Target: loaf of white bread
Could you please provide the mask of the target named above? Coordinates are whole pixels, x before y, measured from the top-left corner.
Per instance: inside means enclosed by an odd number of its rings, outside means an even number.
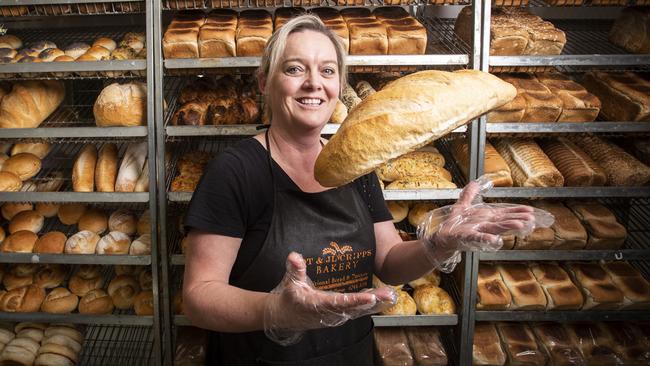
[[[553,163],[534,140],[530,138],[499,138],[494,141],[494,146],[509,166],[515,186],[524,187],[562,187],[564,184],[564,178]]]
[[[475,324],[473,341],[472,362],[473,365],[490,366],[503,366],[506,361],[506,356],[504,352],[494,323],[479,322]]]
[[[584,249],[587,244],[588,235],[586,230],[581,223],[580,219],[568,208],[560,202],[539,201],[533,203],[533,205],[550,213],[554,216],[555,220],[550,229],[553,229],[553,241],[548,249],[567,250],[577,250]]]
[[[617,249],[621,248],[627,236],[627,232],[624,226],[619,223],[613,213],[604,206],[596,202],[567,202],[567,205],[580,220],[589,235],[585,249],[596,249],[600,250]]]
[[[349,30],[350,42],[349,54],[357,55],[384,55],[388,54],[388,38],[386,26],[381,22],[366,8],[348,8],[341,11],[341,15],[345,21]]]
[[[236,42],[235,38],[238,22],[238,16],[236,11],[229,9],[215,9],[208,14],[204,25],[200,28],[198,36],[199,57],[204,58],[227,57],[233,57],[237,56],[236,49]]]
[[[555,27],[552,23],[545,21],[538,16],[532,14],[523,8],[515,7],[501,7],[492,9],[490,28],[490,55],[496,56],[517,55],[560,55],[566,42],[566,36],[563,31]],[[471,5],[462,9],[457,18],[454,29],[457,35],[467,43],[471,45],[473,30],[473,14]]]
[[[531,270],[538,282],[542,287],[547,299],[546,310],[578,310],[582,307],[584,300],[583,296],[581,292],[572,281],[570,277],[567,273],[559,264],[551,262],[537,262],[530,265]]]
[[[546,350],[550,358],[550,365],[586,365],[583,357],[574,337],[572,337],[562,324],[549,322],[541,322],[532,324],[532,329],[540,343]]]
[[[379,7],[374,10],[373,14],[377,20],[385,26],[387,34],[388,44],[387,53],[392,55],[399,54],[424,54],[426,49],[427,41],[427,33],[425,28],[414,18],[410,15],[401,7]]]
[[[405,76],[392,82],[376,93],[369,96],[351,110],[346,121],[321,152],[316,162],[315,177],[323,186],[340,186],[368,173],[390,160],[428,144],[479,115],[506,103],[516,95],[516,88],[492,75],[474,70],[463,70],[448,72],[431,70],[419,72]],[[384,137],[391,136],[390,140]]]
[[[6,94],[0,92],[0,128],[36,128],[51,114],[55,111],[62,102],[65,95],[65,90],[63,82],[54,80],[35,80],[31,81],[13,82],[11,90]]]
[[[513,183],[510,169],[507,163],[490,143],[489,141],[486,141],[484,151],[484,164],[483,175],[487,176],[492,182],[495,187],[511,187]],[[469,166],[470,162],[469,155],[469,146],[465,138],[458,138],[451,141],[452,151],[455,159],[466,178],[468,178]]]
[[[614,340],[609,332],[597,323],[572,323],[564,325],[570,336],[575,342],[583,356],[586,365],[621,365],[625,364],[615,350],[615,346],[616,340]]]
[[[566,269],[583,293],[584,301],[583,309],[613,310],[618,309],[623,305],[624,300],[624,296],[620,289],[613,283],[610,277],[607,273],[598,263],[592,262],[570,262],[566,264]]]
[[[621,290],[624,296],[623,305],[623,309],[646,309],[650,308],[650,283],[643,277],[639,271],[628,262],[620,261],[614,261],[610,262],[603,262],[601,265],[608,274],[616,287]]]
[[[601,114],[606,120],[619,122],[636,121],[641,121],[646,122],[650,121],[650,96],[647,91],[650,87],[650,82],[639,75],[631,72],[618,73],[598,71],[590,71],[585,74],[581,83],[590,92],[597,96],[602,101],[602,107]]]
[[[645,7],[628,7],[623,10],[611,28],[609,34],[609,40],[614,44],[619,46],[632,53],[642,54],[646,54],[650,53],[650,10]]]
[[[510,309],[515,310],[544,310],[547,306],[547,300],[542,288],[529,268],[523,263],[511,262],[498,263],[497,267],[502,277],[512,296],[512,301]]]
[[[273,22],[271,14],[264,10],[244,10],[239,15],[239,19],[236,30],[236,37],[237,56],[241,57],[252,56],[261,56],[264,50],[266,44],[273,32]]]
[[[199,58],[198,36],[201,27],[205,22],[205,16],[201,13],[182,13],[176,15],[168,27],[163,37],[163,54],[165,58]]]
[[[311,12],[320,18],[327,28],[337,35],[343,44],[345,50],[350,54],[350,36],[347,24],[339,12],[339,11],[333,8],[325,7],[311,9]],[[276,16],[277,18],[277,11]]]
[[[505,310],[509,309],[512,302],[512,298],[510,292],[503,281],[501,274],[495,265],[487,262],[481,262],[479,265],[478,275],[477,298],[476,310]]]

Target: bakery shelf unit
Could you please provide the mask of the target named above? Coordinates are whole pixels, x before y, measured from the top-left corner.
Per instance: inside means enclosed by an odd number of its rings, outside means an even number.
[[[86,0],[58,0],[54,1],[46,0],[0,0],[0,11],[3,17],[32,17],[55,16],[86,15],[112,15],[130,13],[145,13],[145,1],[124,1],[104,0],[93,0],[91,4]]]
[[[154,340],[156,336],[150,327],[142,327],[126,325],[113,325],[111,326],[88,326],[86,330],[84,342],[79,359],[79,365],[120,365],[125,364],[141,366],[158,365],[160,364],[152,362],[154,350]]]

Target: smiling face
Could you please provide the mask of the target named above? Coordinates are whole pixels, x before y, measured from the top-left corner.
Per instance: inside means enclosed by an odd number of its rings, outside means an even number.
[[[272,80],[268,80],[267,93],[270,100],[273,119],[273,124],[283,124],[288,127],[309,129],[320,128],[328,122],[336,105],[340,88],[339,70],[337,62],[337,54],[334,46],[328,37],[320,33],[309,30],[305,30],[289,35],[279,67]]]

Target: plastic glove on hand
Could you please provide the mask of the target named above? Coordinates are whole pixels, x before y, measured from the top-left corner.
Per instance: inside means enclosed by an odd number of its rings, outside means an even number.
[[[548,212],[529,206],[523,205],[500,203],[490,204],[482,202],[482,195],[492,188],[492,182],[485,176],[481,176],[478,180],[470,182],[461,192],[459,199],[454,205],[441,207],[430,212],[417,229],[418,238],[422,240],[425,247],[425,252],[431,263],[439,270],[449,273],[460,260],[460,251],[478,250],[487,251],[495,251],[501,248],[503,244],[502,235],[514,234],[521,237],[529,235],[535,228],[550,227],[554,221],[554,217]]]
[[[392,288],[369,289],[358,293],[342,293],[327,291],[322,291],[315,288],[306,273],[306,263],[300,254],[293,252],[287,258],[285,276],[279,285],[271,292],[270,297],[265,306],[264,319],[264,330],[267,337],[277,343],[285,346],[297,343],[306,330],[327,327],[339,326],[349,320],[382,311],[394,305],[397,301],[397,295]]]

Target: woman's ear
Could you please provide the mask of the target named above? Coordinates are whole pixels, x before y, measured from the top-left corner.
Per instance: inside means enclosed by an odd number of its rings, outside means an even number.
[[[261,94],[263,95],[265,94],[267,79],[265,74],[260,72],[257,76],[258,84],[259,89]]]

